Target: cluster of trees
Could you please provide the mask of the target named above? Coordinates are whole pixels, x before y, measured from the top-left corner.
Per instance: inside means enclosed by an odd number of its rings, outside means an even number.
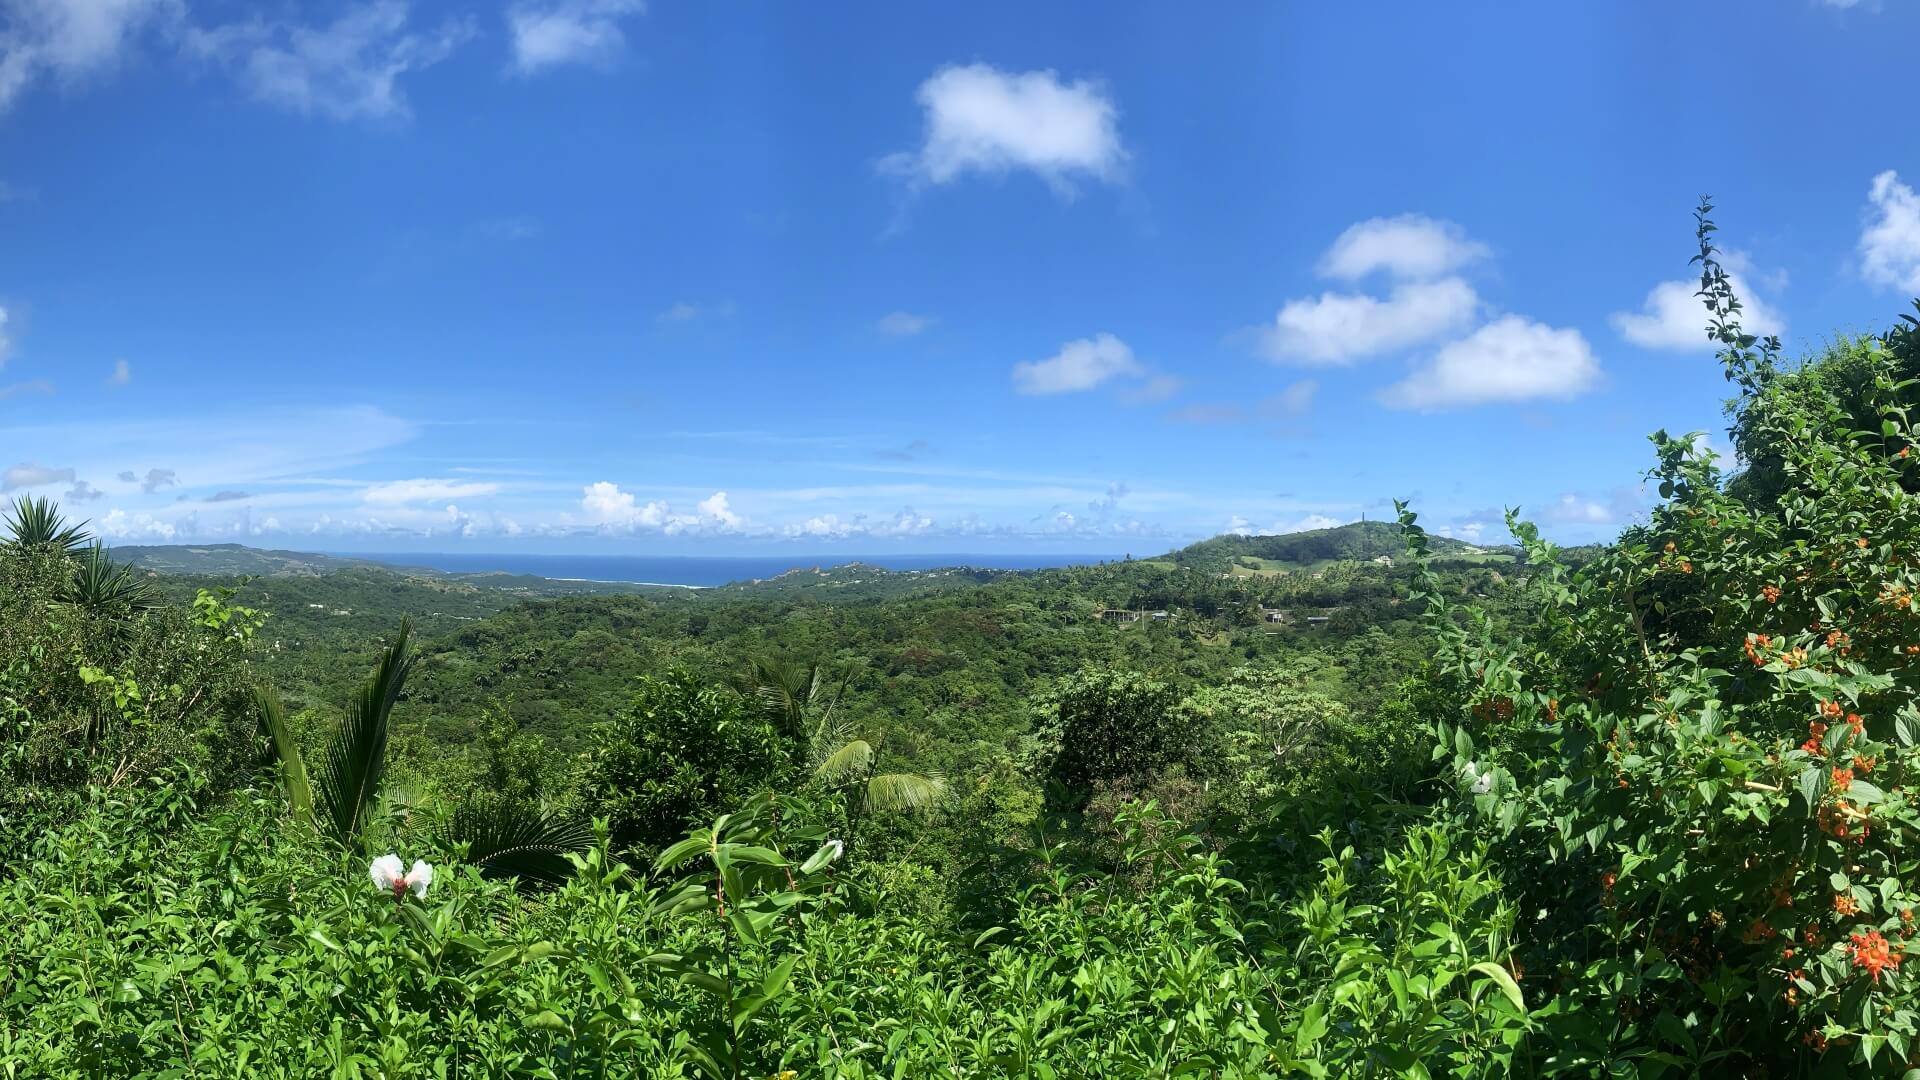
[[[1734,442],[1749,467],[1729,480],[1693,438],[1653,437],[1662,504],[1616,543],[1571,559],[1515,519],[1526,581],[1485,601],[1434,558],[1435,543],[1402,508],[1406,596],[1428,663],[1387,692],[1353,693],[1358,672],[1395,672],[1398,640],[1363,633],[1292,661],[1177,627],[1107,628],[1078,617],[1071,572],[829,604],[793,594],[694,607],[653,601],[565,600],[512,611],[414,652],[403,629],[345,703],[280,709],[258,665],[261,614],[214,592],[160,605],[40,504],[16,505],[0,555],[0,821],[11,858],[0,863],[0,1069],[9,1075],[766,1076],[1899,1076],[1920,1067],[1920,971],[1911,959],[1920,754],[1920,468],[1911,411],[1920,404],[1920,320],[1835,344],[1796,370],[1744,331],[1702,207],[1698,264],[1734,399]],[[620,688],[560,751],[511,700],[473,710],[466,754],[408,711],[447,708],[456,685],[523,692],[584,677],[592,653]],[[1006,681],[917,743],[906,720],[926,683],[958,673]],[[882,662],[904,650],[952,651],[1007,640],[957,667]]]

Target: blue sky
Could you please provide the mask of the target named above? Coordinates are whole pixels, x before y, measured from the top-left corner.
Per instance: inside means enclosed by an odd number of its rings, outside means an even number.
[[[715,5],[673,0],[529,0],[499,4],[242,4],[195,0],[0,0],[0,488],[54,498],[118,542],[213,541],[335,550],[1150,552],[1228,530],[1278,531],[1385,515],[1396,496],[1454,535],[1500,540],[1499,507],[1516,504],[1564,541],[1609,537],[1643,509],[1651,430],[1722,432],[1723,384],[1686,282],[1693,201],[1710,191],[1754,319],[1801,353],[1835,334],[1880,329],[1920,291],[1920,137],[1896,82],[1920,23],[1914,4],[1430,5]]]

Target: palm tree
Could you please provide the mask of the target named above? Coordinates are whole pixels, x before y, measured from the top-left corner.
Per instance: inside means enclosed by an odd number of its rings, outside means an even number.
[[[375,669],[350,706],[348,714],[325,745],[318,774],[310,780],[301,751],[276,695],[268,688],[257,686],[254,693],[260,728],[271,744],[294,816],[349,849],[363,846],[381,812],[391,714],[415,662],[410,650],[411,620],[404,620],[393,642],[383,651]],[[572,817],[503,800],[458,807],[436,833],[488,876],[515,877],[528,885],[559,883],[572,873],[565,854],[585,849],[593,840],[591,829]]]
[[[8,537],[4,547],[16,552],[55,553],[76,558],[90,539],[84,531],[84,523],[69,526],[58,512],[56,505],[46,498],[19,496],[7,513],[6,522]]]
[[[849,834],[856,831],[861,818],[872,813],[924,811],[937,804],[945,789],[944,780],[936,775],[903,772],[877,773],[879,755],[873,743],[855,736],[852,726],[835,715],[851,676],[843,670],[837,681],[824,665],[761,657],[751,660],[750,690],[768,719],[796,740],[803,738],[811,779],[826,789],[850,792]]]

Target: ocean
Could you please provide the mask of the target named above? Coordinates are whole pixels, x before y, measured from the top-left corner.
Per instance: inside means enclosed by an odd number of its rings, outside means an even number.
[[[710,587],[741,581],[771,578],[792,569],[825,568],[856,562],[897,570],[922,570],[956,566],[1002,569],[1035,569],[1111,561],[1116,556],[1079,554],[980,554],[768,556],[730,557],[464,553],[347,554],[343,557],[372,560],[398,566],[422,567],[455,573],[503,572],[561,579]]]

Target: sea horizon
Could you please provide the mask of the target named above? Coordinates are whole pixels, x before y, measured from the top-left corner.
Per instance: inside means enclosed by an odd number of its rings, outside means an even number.
[[[1006,570],[1034,570],[1121,560],[1121,556],[1081,553],[976,553],[704,556],[440,552],[374,553],[342,552],[326,554],[402,567],[424,568],[452,573],[497,573],[522,574],[556,580],[708,588],[736,582],[769,579],[793,570],[826,569],[857,563],[897,571],[920,571],[960,567]]]

